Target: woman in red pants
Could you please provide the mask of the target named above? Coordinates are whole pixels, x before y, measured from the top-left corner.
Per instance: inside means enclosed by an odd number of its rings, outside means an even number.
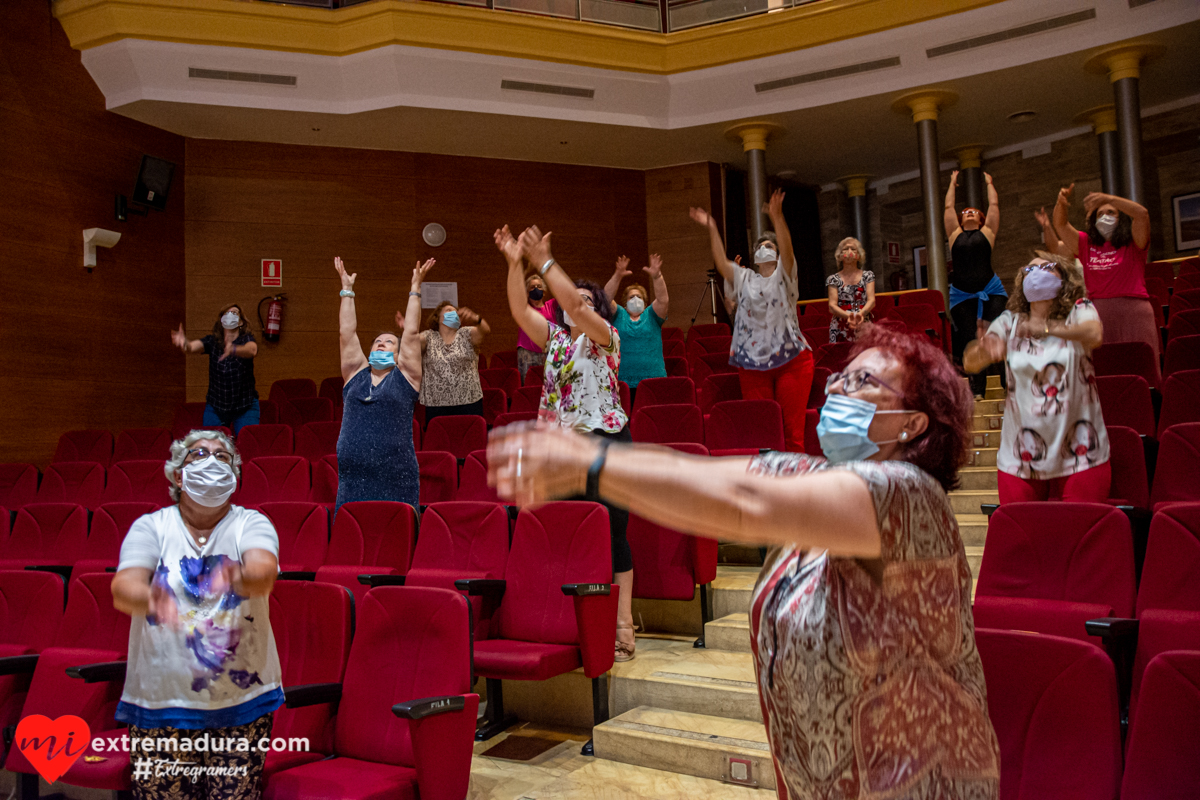
[[[783,192],[776,189],[765,208],[776,232],[763,234],[754,244],[753,269],[744,267],[728,259],[715,221],[704,209],[690,209],[691,218],[708,229],[715,263],[719,272],[733,288],[738,310],[733,330],[731,364],[738,367],[743,399],[773,399],[781,405],[787,451],[804,452],[805,414],[814,371],[814,361],[811,348],[800,331],[796,311],[798,299],[797,268],[790,235],[782,210]]]

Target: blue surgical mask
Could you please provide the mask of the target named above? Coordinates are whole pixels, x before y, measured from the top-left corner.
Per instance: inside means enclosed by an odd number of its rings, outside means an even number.
[[[388,369],[396,366],[395,358],[395,354],[389,351],[372,351],[369,356],[368,360],[371,367],[378,370]]]
[[[448,327],[452,329],[457,329],[462,325],[458,314],[456,310],[451,309],[442,314],[442,322]]]
[[[913,413],[905,410],[891,410],[879,411],[874,403],[840,394],[830,394],[821,410],[817,431],[821,448],[828,461],[832,463],[840,463],[865,460],[879,451],[879,445],[898,441],[890,440],[876,443],[869,438],[868,431],[874,414]]]

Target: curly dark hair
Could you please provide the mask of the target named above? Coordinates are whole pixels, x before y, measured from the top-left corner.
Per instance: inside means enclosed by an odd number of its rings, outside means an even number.
[[[1087,296],[1082,273],[1075,269],[1074,260],[1063,256],[1042,251],[1034,251],[1037,257],[1055,264],[1063,285],[1048,315],[1050,319],[1062,320],[1067,318],[1077,301]],[[1023,292],[1024,268],[1019,268],[1015,277],[1013,291],[1006,304],[1006,309],[1018,315],[1029,315],[1030,305]]]
[[[578,288],[586,289],[591,294],[596,312],[607,322],[611,322],[612,316],[609,297],[601,285],[593,281],[585,279],[575,280],[574,285]],[[568,327],[563,320],[562,303],[558,302],[554,310],[555,323],[561,327]]]
[[[850,355],[851,359],[869,349],[878,348],[900,362],[905,376],[903,381],[904,407],[928,415],[928,427],[919,437],[902,447],[900,459],[917,466],[934,478],[947,492],[959,487],[958,472],[966,461],[973,421],[974,405],[971,393],[946,354],[925,335],[909,333],[905,327],[892,320],[865,325],[858,334]]]
[[[1119,249],[1133,242],[1132,229],[1132,218],[1124,213],[1118,211],[1118,223],[1110,239],[1106,240],[1100,233],[1095,224],[1097,218],[1099,214],[1099,208],[1095,208],[1087,218],[1087,234],[1092,247],[1103,247],[1106,241],[1110,242],[1115,249]]]

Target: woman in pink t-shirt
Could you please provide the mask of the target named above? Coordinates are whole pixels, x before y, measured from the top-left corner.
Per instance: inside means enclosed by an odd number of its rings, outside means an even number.
[[[1086,289],[1103,323],[1105,342],[1145,341],[1153,350],[1155,375],[1158,371],[1160,337],[1148,292],[1145,286],[1145,268],[1150,237],[1149,213],[1142,205],[1127,199],[1097,192],[1089,193],[1084,200],[1087,225],[1086,233],[1076,230],[1068,220],[1074,185],[1060,189],[1054,213],[1054,227],[1061,239],[1058,251],[1078,259],[1083,264]]]
[[[555,318],[556,301],[549,296],[543,277],[533,272],[525,278],[525,287],[528,297],[528,304],[547,320],[553,322]],[[540,366],[544,363],[545,353],[524,331],[519,331],[517,352],[518,358],[518,368],[523,382],[530,366]]]

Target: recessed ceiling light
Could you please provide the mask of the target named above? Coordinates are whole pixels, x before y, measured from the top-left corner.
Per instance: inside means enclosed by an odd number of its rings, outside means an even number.
[[[1011,114],[1007,117],[1010,122],[1018,124],[1029,122],[1036,118],[1038,112],[1031,110],[1022,110]]]
[[[318,127],[313,127],[311,130],[314,132],[319,132],[321,129]]]
[[[567,145],[568,143],[568,141],[559,141],[560,145]]]

